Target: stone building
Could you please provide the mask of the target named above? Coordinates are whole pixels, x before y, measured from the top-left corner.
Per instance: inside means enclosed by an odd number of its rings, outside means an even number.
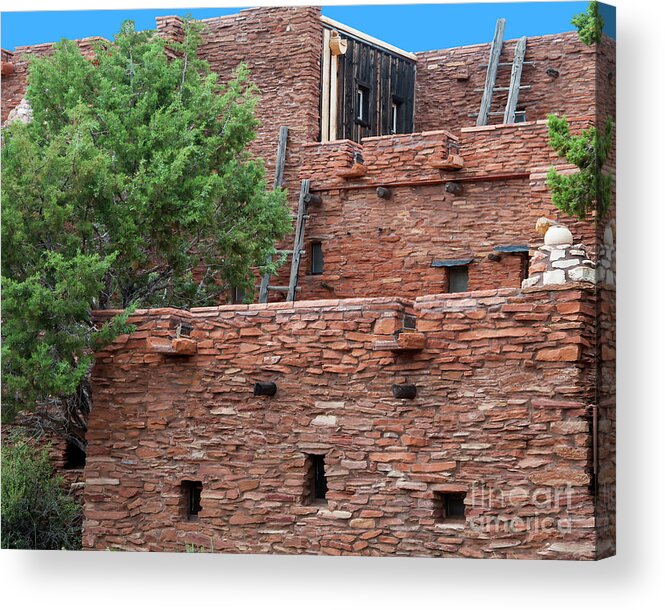
[[[85,483],[84,547],[184,551],[188,544],[224,552],[596,559],[614,554],[614,212],[602,221],[569,219],[554,209],[544,178],[549,166],[572,171],[547,145],[547,114],[567,115],[574,133],[614,116],[615,45],[609,37],[587,48],[574,32],[527,38],[519,94],[506,123],[516,39],[502,45],[488,121],[478,121],[490,56],[490,43],[412,54],[323,17],[317,7],[270,7],[204,21],[202,55],[223,80],[244,60],[262,94],[256,113],[261,122],[252,151],[265,160],[269,176],[277,171],[295,212],[305,210],[302,245],[283,245],[303,254],[298,265],[289,263],[269,282],[269,303],[233,304],[184,311],[172,309],[140,311],[133,317],[138,330],[99,352],[93,375],[94,409],[89,422]],[[2,121],[24,96],[28,55],[48,52],[49,44],[3,52]],[[543,215],[568,228],[576,241],[544,246],[535,224]],[[179,37],[183,23],[176,17],[157,18],[157,30],[166,37]],[[286,151],[276,154],[280,129],[285,127]],[[287,300],[287,286],[295,290],[296,301]]]

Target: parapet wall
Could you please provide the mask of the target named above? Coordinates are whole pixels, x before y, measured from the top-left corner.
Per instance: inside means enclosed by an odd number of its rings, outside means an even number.
[[[424,297],[411,301],[396,298],[339,300],[138,312],[133,319],[139,330],[118,340],[98,354],[93,376],[95,407],[90,419],[86,471],[84,545],[96,549],[184,550],[189,543],[223,552],[298,553],[536,558],[595,558],[594,503],[590,490],[592,454],[590,412],[595,396],[595,292],[587,285],[571,285],[559,290],[501,290]],[[307,503],[306,454],[324,454],[328,493],[322,503]],[[181,328],[191,326],[188,341],[196,342],[196,354],[188,357],[165,355],[154,348],[172,340]],[[181,482],[201,481],[201,513],[192,521],[184,513]],[[465,520],[441,519],[441,494],[465,494]],[[393,398],[392,384],[415,384],[418,393],[412,400]],[[275,381],[278,393],[271,397],[252,395],[255,382]]]
[[[528,178],[533,172],[552,165],[562,169],[574,167],[567,164],[549,147],[547,119],[532,122],[463,128],[458,137],[445,130],[364,138],[361,143],[345,140],[305,143],[303,162],[297,177],[312,179],[312,190],[331,190],[397,185],[420,186],[436,182],[459,181],[506,180],[516,178]],[[570,133],[577,135],[594,124],[594,115],[569,117]],[[365,171],[349,175],[358,154]],[[450,155],[457,155],[460,167],[445,167],[445,160]]]
[[[422,133],[368,138],[359,144],[348,140],[306,144],[299,177],[311,179],[310,189],[321,196],[321,204],[309,205],[305,246],[311,241],[321,242],[324,261],[323,274],[311,275],[310,249],[306,246],[301,266],[299,298],[351,298],[359,295],[376,297],[391,294],[409,298],[446,291],[446,269],[432,266],[436,260],[469,259],[469,290],[483,290],[501,287],[519,287],[524,276],[522,256],[506,254],[497,258],[495,248],[516,245],[536,249],[543,241],[535,230],[536,220],[543,215],[567,225],[580,241],[589,244],[590,254],[595,257],[597,240],[593,222],[571,220],[554,208],[545,181],[548,168],[553,165],[563,172],[577,170],[557,157],[549,146],[546,120],[521,124],[463,129],[458,139],[445,130]],[[593,116],[571,119],[571,132],[578,133],[591,125]],[[440,168],[450,153],[463,160],[461,169]],[[358,154],[363,158],[365,173],[354,176],[348,175]],[[390,189],[389,198],[378,197],[377,186]],[[275,283],[288,282],[286,268]]]

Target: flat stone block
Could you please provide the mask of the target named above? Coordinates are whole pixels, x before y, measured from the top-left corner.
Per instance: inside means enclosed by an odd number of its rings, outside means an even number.
[[[543,274],[543,281],[544,285],[550,285],[554,284],[556,285],[560,284],[564,284],[566,280],[565,273],[563,270],[554,270],[552,271],[548,271]]]
[[[579,268],[571,269],[568,273],[569,278],[574,281],[580,281],[594,283],[597,281],[596,270],[586,267],[577,267]]]

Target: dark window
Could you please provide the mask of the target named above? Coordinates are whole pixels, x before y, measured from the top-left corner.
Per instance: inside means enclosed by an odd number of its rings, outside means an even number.
[[[68,440],[67,443],[64,454],[64,469],[80,469],[84,468],[86,459],[86,453],[76,444]]]
[[[364,125],[369,125],[369,107],[370,93],[369,88],[361,85],[359,85],[357,89],[356,98],[356,121]]]
[[[468,289],[468,268],[465,264],[464,266],[456,266],[448,267],[448,292],[452,293],[461,292],[466,292]]]
[[[185,513],[188,520],[194,520],[198,519],[198,514],[201,510],[201,504],[202,482],[198,481],[182,481],[181,487],[185,504]]]
[[[321,242],[311,242],[311,268],[310,270],[312,275],[319,275],[323,273],[324,263],[323,255],[322,246]]]
[[[465,517],[465,506],[464,501],[465,497],[465,493],[435,493],[434,498],[434,513],[435,517],[438,522],[455,521],[463,521]]]
[[[325,473],[325,455],[320,455],[308,454],[306,460],[305,503],[310,504],[325,501],[328,489]]]
[[[391,133],[398,133],[399,128],[399,124],[400,106],[402,105],[395,101],[393,101],[391,105]]]
[[[243,288],[235,287],[234,286],[232,298],[232,303],[235,304],[240,304],[244,303],[245,297],[245,292]]]
[[[524,106],[519,106],[516,108],[515,117],[515,123],[522,123],[527,121],[526,113],[525,108]]]
[[[523,281],[529,277],[529,253],[524,253],[521,257],[521,269],[520,280]],[[520,284],[521,287],[521,281]]]

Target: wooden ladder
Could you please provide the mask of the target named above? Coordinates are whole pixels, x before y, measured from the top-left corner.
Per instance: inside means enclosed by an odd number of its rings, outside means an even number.
[[[520,38],[515,47],[514,57],[512,63],[504,63],[499,61],[503,46],[503,39],[505,28],[505,19],[501,18],[497,20],[494,37],[491,45],[489,61],[487,68],[486,78],[479,113],[468,115],[476,117],[476,126],[482,126],[487,125],[490,116],[503,116],[503,123],[515,123],[515,117],[519,114],[525,114],[525,111],[516,111],[520,90],[530,89],[530,85],[521,85],[522,69],[524,65],[533,65],[534,62],[525,62],[526,44],[526,36]],[[493,94],[498,91],[508,91],[508,98],[505,110],[492,112],[491,105]],[[496,87],[498,67],[511,65],[511,78],[509,87]]]
[[[306,208],[310,198],[309,188],[311,180],[302,180],[297,212],[295,216],[296,220],[294,246],[292,250],[277,250],[277,254],[292,254],[290,278],[288,286],[278,286],[270,285],[270,273],[264,274],[259,288],[259,303],[268,303],[268,292],[271,291],[286,293],[288,301],[294,301],[296,293],[299,289],[297,285],[300,262],[303,253],[305,224],[307,219]],[[282,187],[285,161],[286,146],[288,135],[288,127],[282,126],[279,131],[275,176],[273,188],[276,189]],[[267,260],[267,265],[273,261],[271,255]]]
[[[263,277],[260,288],[259,303],[268,303],[268,291],[273,291],[286,293],[286,301],[295,301],[296,292],[301,289],[297,286],[299,272],[300,260],[305,251],[303,250],[304,242],[305,225],[308,217],[306,213],[307,204],[310,198],[309,191],[310,180],[306,179],[301,181],[301,186],[297,214],[295,215],[296,223],[294,241],[294,245],[292,250],[277,250],[278,254],[288,254],[292,255],[290,277],[288,286],[277,286],[269,284],[270,276],[266,273]]]

